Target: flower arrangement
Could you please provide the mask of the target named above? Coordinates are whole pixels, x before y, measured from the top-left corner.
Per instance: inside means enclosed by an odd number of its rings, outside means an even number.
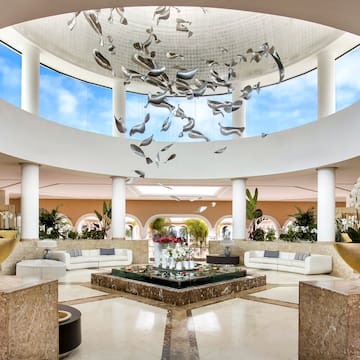
[[[179,238],[168,236],[164,236],[162,237],[154,238],[153,241],[157,243],[180,243],[181,241],[181,239]]]

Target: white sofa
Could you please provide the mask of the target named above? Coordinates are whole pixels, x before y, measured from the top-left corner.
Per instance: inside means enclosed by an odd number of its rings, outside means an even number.
[[[128,265],[132,264],[132,259],[133,257],[132,250],[128,249],[114,249],[114,255],[100,255],[100,251],[105,249],[88,249],[76,250],[72,250],[54,251],[49,251],[47,258],[64,262],[67,270],[75,269],[88,268],[108,267],[113,266]]]
[[[296,254],[301,258],[301,253],[279,251],[279,257],[264,257],[265,250],[253,250],[244,252],[244,262],[245,266],[251,268],[266,269],[291,272],[303,274],[317,274],[330,273],[332,270],[332,257],[327,255],[309,254],[311,255],[305,257],[304,253],[304,260],[299,260],[295,259]]]

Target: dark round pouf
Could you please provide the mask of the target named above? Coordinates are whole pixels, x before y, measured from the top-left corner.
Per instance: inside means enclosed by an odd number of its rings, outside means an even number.
[[[71,317],[67,320],[59,323],[59,353],[61,359],[63,357],[76,348],[81,344],[81,312],[75,308],[67,305],[58,304],[58,309],[60,310],[67,311],[71,313]]]

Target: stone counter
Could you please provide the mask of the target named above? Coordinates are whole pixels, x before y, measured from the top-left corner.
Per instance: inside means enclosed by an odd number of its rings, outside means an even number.
[[[350,360],[360,359],[360,339],[359,335],[360,323],[360,280],[328,280],[326,281],[316,281],[300,282],[299,291],[300,295],[299,308],[299,360],[323,359]]]
[[[193,286],[182,289],[177,289],[166,286],[158,285],[141,281],[124,278],[104,273],[91,273],[91,284],[96,286],[108,288],[113,290],[126,292],[138,296],[160,301],[164,303],[176,306],[181,306],[232,294],[266,285],[266,275],[261,275],[247,276],[235,279],[211,283],[203,285]]]
[[[13,276],[0,276],[0,360],[35,360],[48,359],[46,360],[58,359],[58,311],[57,313],[58,292],[57,281],[40,281],[25,279]]]

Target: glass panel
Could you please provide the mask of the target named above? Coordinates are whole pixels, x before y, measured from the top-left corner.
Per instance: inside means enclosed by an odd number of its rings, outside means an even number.
[[[22,106],[21,105],[21,55],[16,52],[0,42],[0,80],[1,84],[0,89],[0,98],[18,107]]]
[[[267,87],[261,89],[259,94],[254,94],[247,103],[246,122],[247,126],[246,131],[246,136],[257,136],[263,133],[271,133],[303,125],[317,119],[317,69],[308,73],[278,84]]]
[[[337,59],[335,67],[336,71],[336,110],[338,111],[342,109],[351,105],[360,100],[360,68],[359,64],[360,60],[360,47],[359,47]]]
[[[79,129],[108,135],[112,135],[112,90],[104,87],[91,84],[65,75],[43,66],[40,66],[40,116],[51,121],[67,126]]]

